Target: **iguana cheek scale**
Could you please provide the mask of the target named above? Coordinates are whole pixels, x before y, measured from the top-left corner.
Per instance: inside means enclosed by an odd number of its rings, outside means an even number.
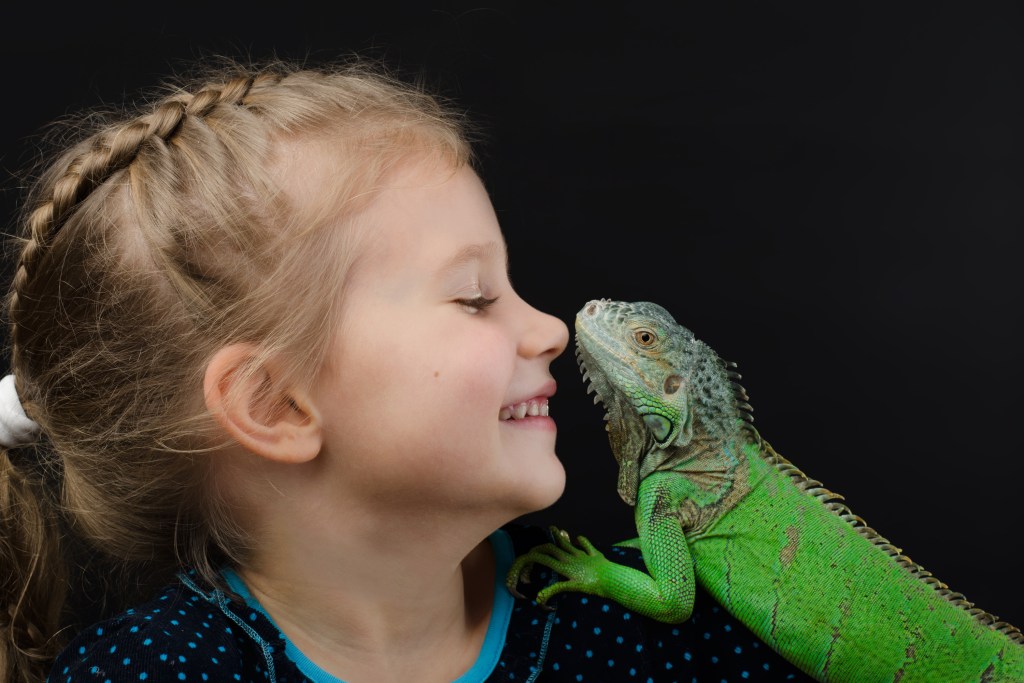
[[[972,605],[894,547],[841,502],[842,497],[822,487],[773,450],[752,425],[751,408],[733,363],[724,362],[658,304],[589,301],[576,317],[577,356],[588,388],[605,407],[610,446],[619,465],[618,492],[634,507],[638,538],[628,543],[640,547],[649,574],[610,562],[582,536],[573,543],[565,532],[553,528],[554,541],[517,558],[506,580],[512,592],[534,562],[552,568],[566,579],[541,590],[536,599],[543,604],[561,591],[579,591],[612,599],[640,614],[673,624],[688,619],[692,611],[695,580],[769,645],[810,675],[822,681],[894,682],[1024,681],[1024,637],[1017,628]]]

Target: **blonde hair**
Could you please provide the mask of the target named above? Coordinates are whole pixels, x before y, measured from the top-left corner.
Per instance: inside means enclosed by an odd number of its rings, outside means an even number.
[[[208,487],[205,452],[215,432],[201,396],[205,364],[220,347],[237,341],[255,344],[266,357],[284,358],[285,384],[309,383],[324,360],[332,332],[337,329],[346,275],[357,253],[350,224],[390,170],[409,158],[439,158],[456,168],[472,161],[467,125],[443,99],[357,59],[326,69],[306,69],[279,63],[250,69],[233,64],[174,85],[129,115],[84,117],[91,130],[51,163],[32,188],[23,211],[20,248],[7,305],[11,335],[11,365],[26,414],[41,425],[45,438],[37,445],[0,454],[0,679],[15,681],[42,680],[65,638],[58,632],[68,618],[65,594],[74,571],[65,566],[68,532],[125,566],[167,580],[177,567],[189,566],[214,584],[220,564],[243,562],[249,540],[223,499]],[[283,190],[279,175],[286,156],[309,142],[332,144],[331,191],[322,201],[300,202]]]

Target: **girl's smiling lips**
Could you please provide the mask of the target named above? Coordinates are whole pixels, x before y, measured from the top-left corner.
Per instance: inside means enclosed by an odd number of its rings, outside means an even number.
[[[549,417],[549,409],[548,398],[555,393],[555,386],[553,382],[543,387],[535,396],[524,400],[516,401],[501,408],[499,412],[499,420],[503,421],[516,420],[538,416]]]
[[[547,417],[549,414],[549,407],[547,398],[539,397],[523,402],[504,407],[499,412],[499,420],[518,420],[528,416],[542,416]]]

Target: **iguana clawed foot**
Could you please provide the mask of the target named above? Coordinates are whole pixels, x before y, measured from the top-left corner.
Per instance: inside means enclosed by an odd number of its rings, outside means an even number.
[[[584,536],[577,536],[575,545],[567,532],[555,527],[549,527],[555,542],[535,547],[515,560],[506,577],[506,586],[513,595],[523,598],[516,588],[519,582],[530,583],[530,570],[534,564],[542,564],[568,579],[551,584],[538,592],[535,601],[544,608],[550,609],[546,603],[553,596],[564,591],[574,591],[599,595],[597,588],[600,584],[600,568],[611,563]]]

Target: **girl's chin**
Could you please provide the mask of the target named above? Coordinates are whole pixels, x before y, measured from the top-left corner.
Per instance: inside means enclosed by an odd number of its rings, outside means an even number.
[[[566,481],[566,474],[563,466],[556,456],[552,453],[549,461],[543,464],[532,464],[519,491],[521,496],[524,509],[520,514],[526,514],[542,510],[556,503],[564,492]]]

